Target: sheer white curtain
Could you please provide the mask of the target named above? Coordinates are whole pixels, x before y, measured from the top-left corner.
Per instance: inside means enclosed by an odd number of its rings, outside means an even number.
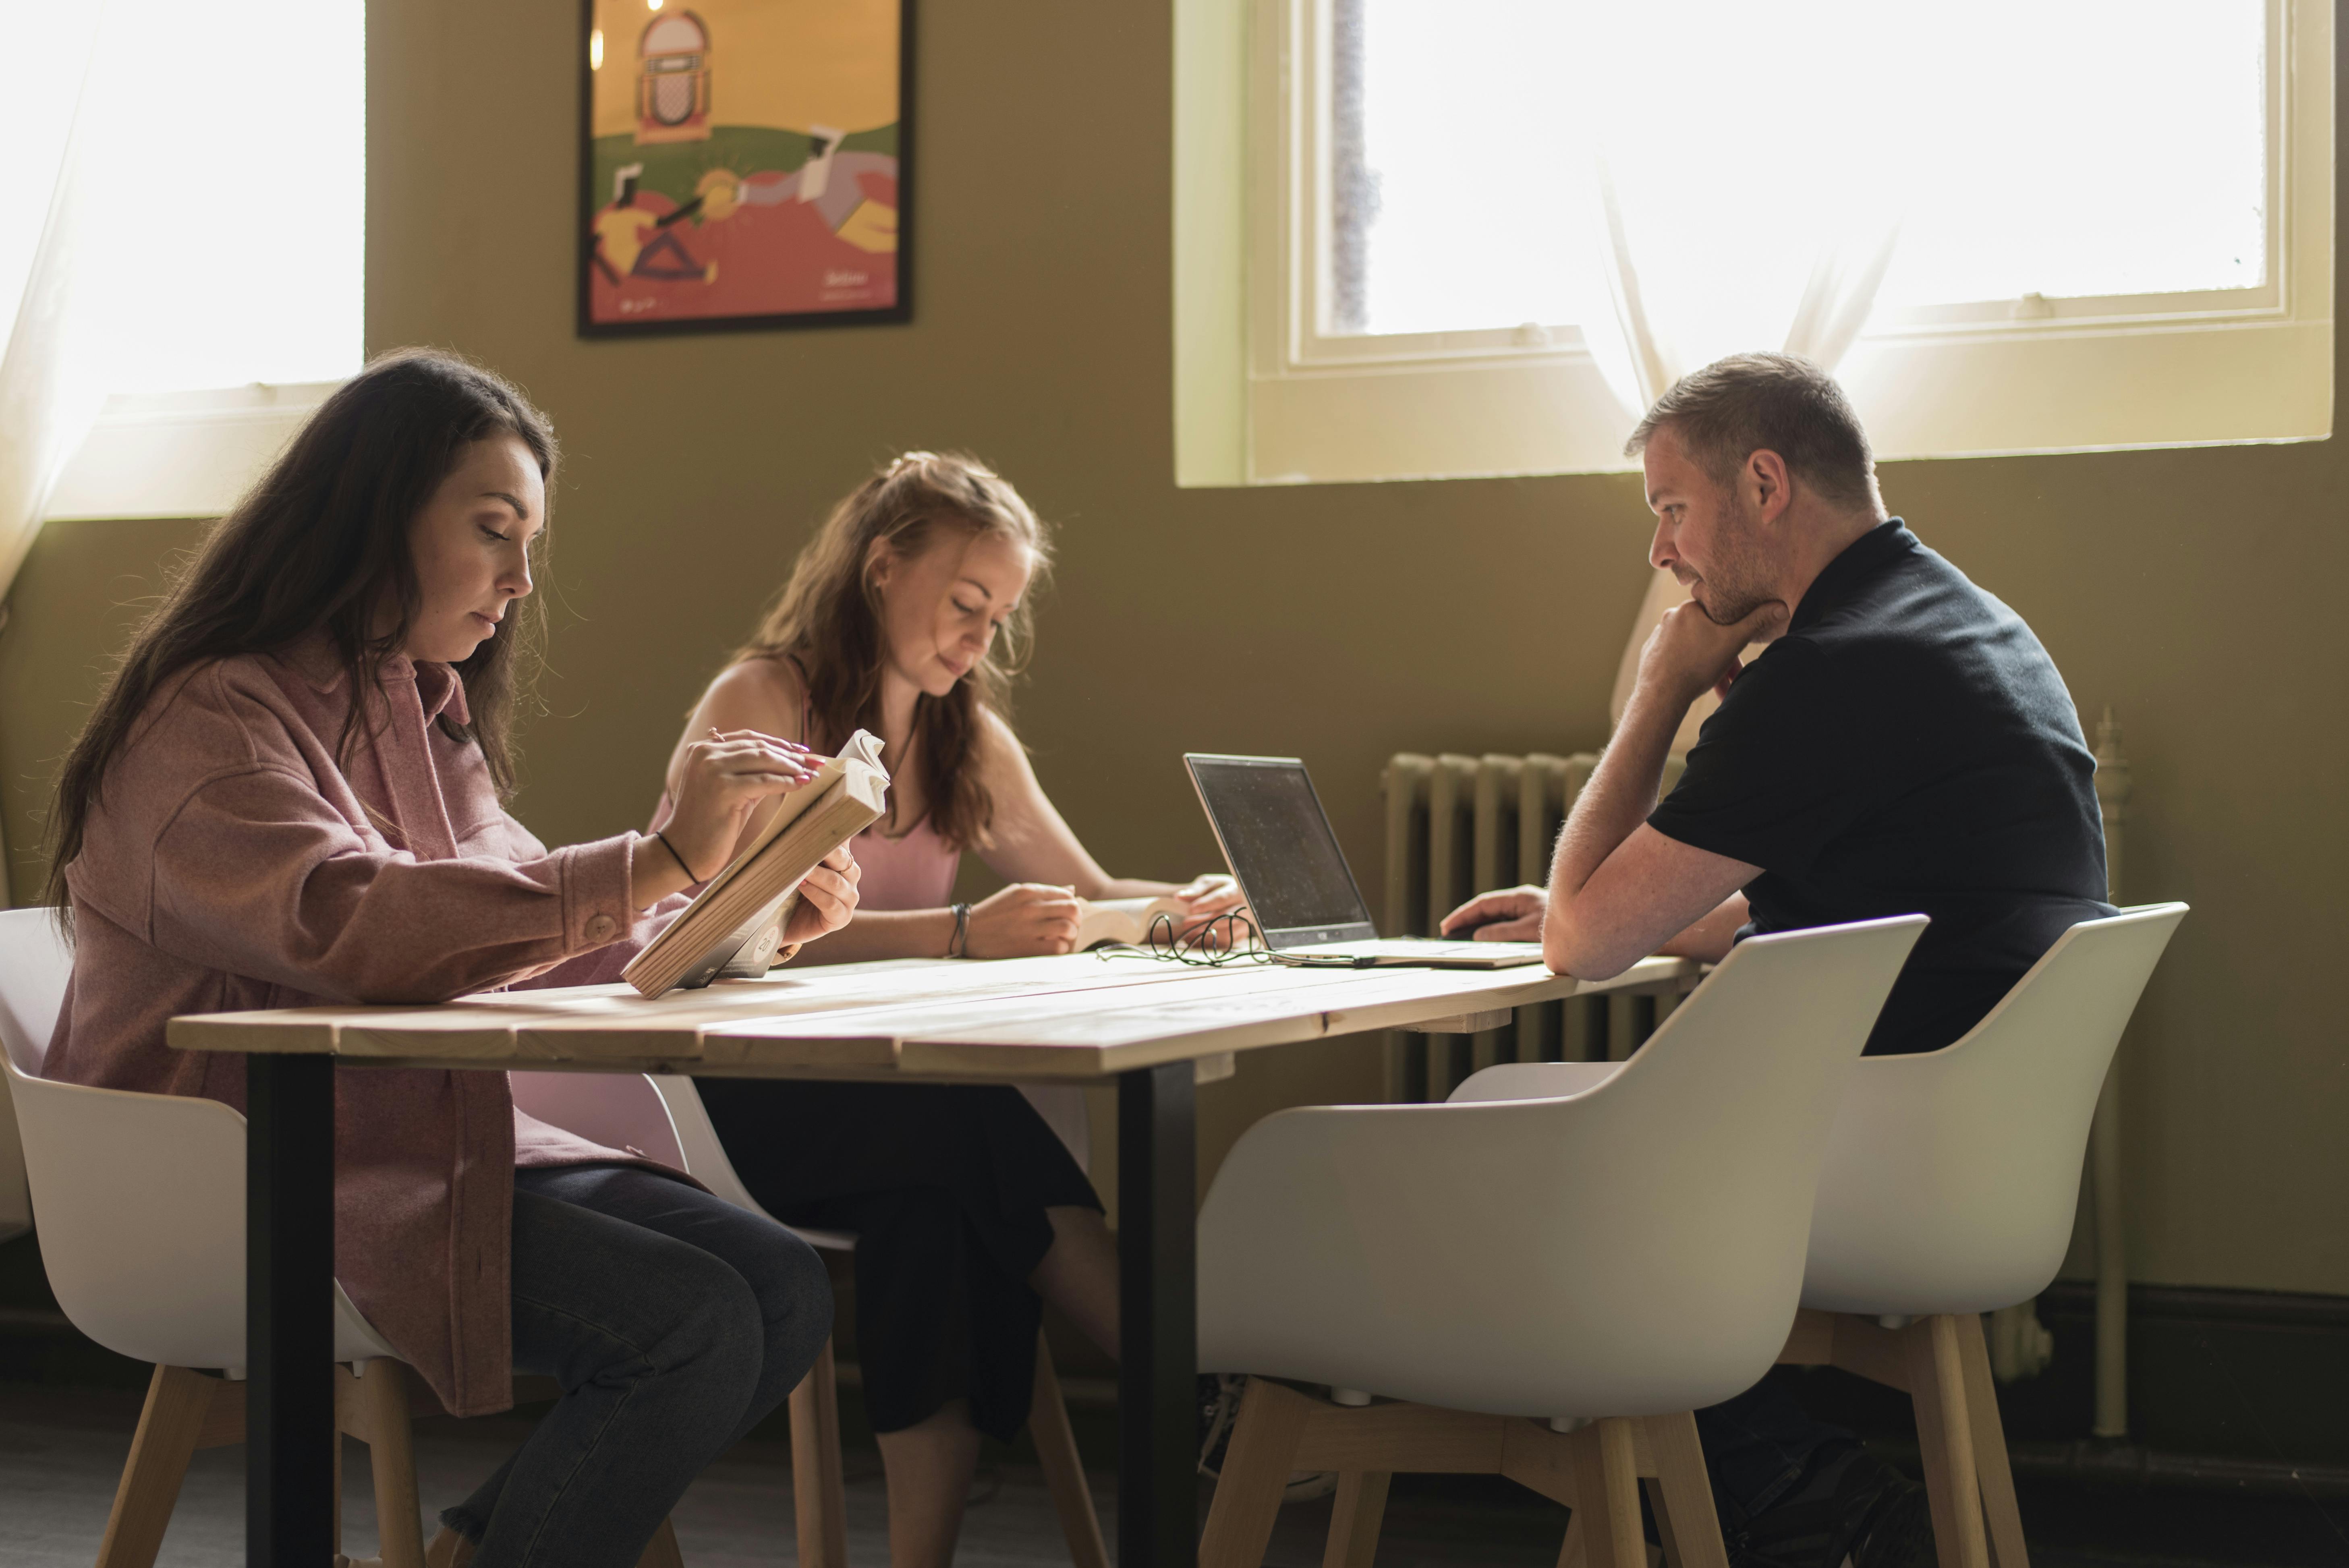
[[[1577,61],[1578,182],[1590,255],[1580,319],[1590,349],[1620,403],[1636,418],[1680,377],[1729,353],[1780,349],[1834,369],[1866,326],[1899,242],[1904,129],[1939,107],[1917,99],[1914,76],[1888,67],[1928,46],[1925,8],[1850,0],[1810,6],[1798,26],[1781,9],[1740,0],[1692,0],[1672,6],[1577,5],[1570,50]],[[1651,580],[1619,667],[1612,715],[1619,722],[1643,643],[1661,615],[1687,596],[1668,572]],[[1692,710],[1673,747],[1684,751],[1714,705],[1709,694]]]
[[[5,627],[5,595],[31,544],[57,476],[101,405],[104,393],[78,373],[70,345],[75,248],[81,227],[83,185],[73,177],[78,144],[85,140],[88,82],[102,4],[36,6],[25,0],[0,0],[0,34],[10,40],[0,58],[0,131],[12,150],[12,206],[0,209],[0,319],[8,333],[0,353],[0,632]],[[23,1233],[31,1226],[30,1205],[13,1109],[0,1086],[0,1242]],[[9,863],[5,834],[0,833],[0,873]],[[12,903],[5,874],[0,875],[0,904]]]
[[[76,352],[73,297],[84,259],[78,254],[91,191],[76,171],[95,119],[93,46],[106,18],[103,0],[79,5],[36,5],[11,0],[0,12],[11,46],[0,67],[0,129],[12,148],[13,203],[0,211],[0,320],[8,323],[5,347],[0,347],[0,607],[37,532],[44,508],[64,462],[81,440],[103,402],[105,390],[87,355]]]

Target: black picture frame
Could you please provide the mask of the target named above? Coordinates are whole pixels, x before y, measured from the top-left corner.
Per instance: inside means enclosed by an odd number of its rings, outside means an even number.
[[[600,339],[754,331],[797,330],[906,323],[913,319],[916,143],[915,77],[916,0],[897,0],[896,242],[892,256],[895,301],[886,306],[730,315],[657,316],[638,320],[597,320],[595,315],[593,277],[599,253],[595,223],[605,204],[596,188],[595,144],[595,67],[590,57],[599,0],[581,0],[575,57],[578,67],[578,205],[574,236],[575,333],[584,339]],[[671,0],[680,11],[690,12],[694,0]]]

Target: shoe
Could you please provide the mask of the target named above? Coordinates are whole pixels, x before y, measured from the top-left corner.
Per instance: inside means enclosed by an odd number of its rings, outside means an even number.
[[[1938,1560],[1928,1492],[1922,1485],[1900,1477],[1878,1500],[1848,1551],[1854,1568],[1935,1568]]]
[[[425,1559],[427,1568],[464,1568],[472,1562],[478,1544],[444,1525],[426,1547]]]
[[[1197,1426],[1200,1445],[1199,1473],[1214,1479],[1218,1476],[1236,1421],[1246,1378],[1235,1375],[1202,1374],[1196,1378]]]
[[[1856,1444],[1838,1444],[1816,1455],[1794,1491],[1766,1511],[1724,1532],[1733,1568],[1838,1568],[1848,1557],[1852,1568],[1934,1568],[1936,1558],[1925,1490]]]
[[[1197,1402],[1200,1445],[1199,1473],[1218,1480],[1237,1419],[1247,1380],[1243,1376],[1204,1374],[1197,1378]],[[1336,1471],[1296,1471],[1284,1485],[1283,1503],[1315,1500],[1335,1491],[1338,1479]]]

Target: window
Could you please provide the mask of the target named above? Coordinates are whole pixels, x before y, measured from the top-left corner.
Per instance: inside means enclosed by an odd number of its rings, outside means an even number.
[[[365,58],[362,0],[249,0],[227,10],[153,0],[115,0],[92,52],[71,169],[80,200],[71,340],[111,397],[88,442],[68,464],[49,508],[54,516],[204,515],[224,510],[331,384],[357,370],[362,356]],[[32,88],[0,112],[13,131],[61,137],[73,108],[74,73],[35,68],[41,61],[77,58],[61,31],[54,55],[30,48],[4,72]],[[0,214],[1,284],[22,279],[45,219],[45,203],[29,201]],[[77,7],[40,7],[56,18]]]
[[[2331,8],[2309,0],[1988,0],[1959,9],[1836,0],[1605,6],[1558,0],[1185,0],[1177,32],[1177,470],[1187,484],[1618,469],[1621,438],[1657,382],[1735,348],[1826,346],[1886,457],[2323,437],[2331,424]]]

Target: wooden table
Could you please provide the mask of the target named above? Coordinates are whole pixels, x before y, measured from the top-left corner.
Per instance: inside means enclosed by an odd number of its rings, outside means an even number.
[[[1195,1563],[1195,1084],[1228,1074],[1236,1053],[1368,1030],[1400,1028],[1464,1032],[1495,1026],[1507,1009],[1582,993],[1687,991],[1697,982],[1695,964],[1652,958],[1604,985],[1584,984],[1541,970],[1304,969],[1243,964],[1209,971],[1133,956],[1074,955],[986,963],[922,959],[794,969],[647,1000],[619,985],[486,994],[436,1006],[320,1008],[194,1016],[171,1021],[171,1047],[248,1054],[248,1561],[253,1568],[323,1568],[332,1554],[332,1074],[336,1065],[475,1069],[585,1070],[882,1081],[1118,1084],[1122,1328],[1119,1558],[1123,1568]]]

